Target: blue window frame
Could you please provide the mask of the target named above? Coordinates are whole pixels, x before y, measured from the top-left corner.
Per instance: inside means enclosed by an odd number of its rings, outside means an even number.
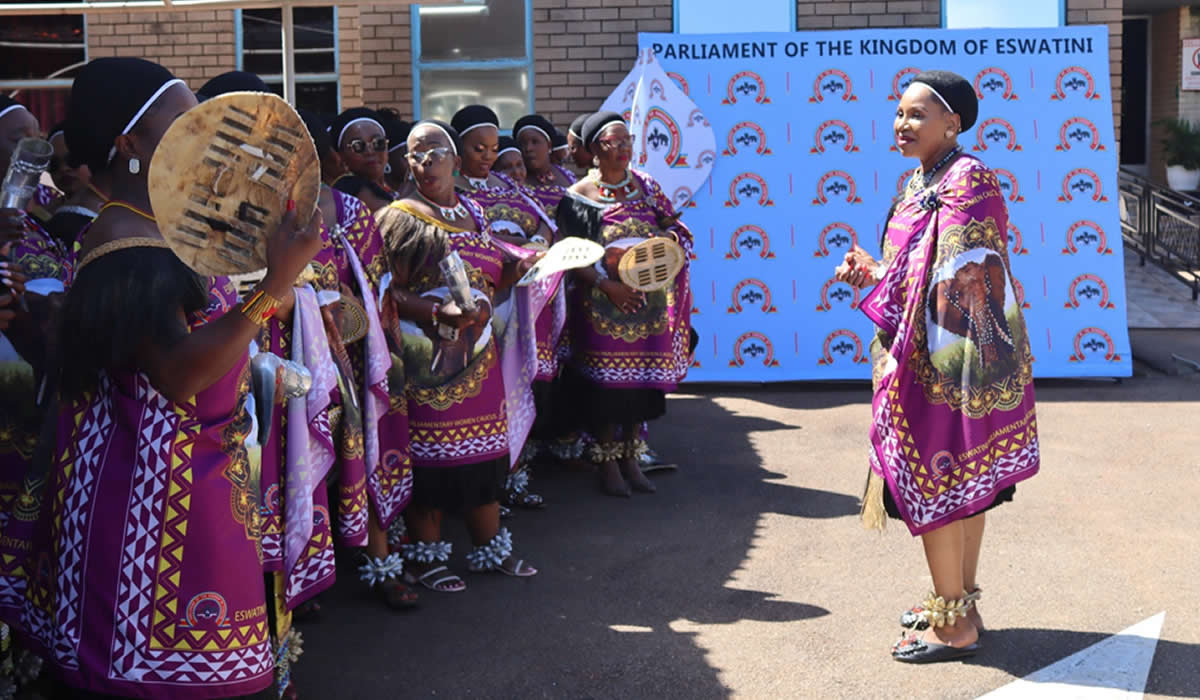
[[[1026,28],[1064,26],[1066,18],[1066,0],[1006,0],[1002,3],[984,2],[977,0],[942,0],[941,23],[942,28],[981,28],[985,27]]]
[[[337,11],[335,7],[304,7],[292,7],[294,28],[296,79],[296,107],[327,115],[340,112],[341,98],[339,75],[340,66]],[[235,42],[236,68],[258,74],[276,93],[283,95],[282,62],[281,9],[235,9]]]
[[[413,5],[411,9],[414,118],[436,118],[448,121],[457,110],[469,104],[483,104],[492,108],[500,118],[502,128],[508,129],[517,118],[534,111],[534,74],[532,28],[532,0],[468,0],[464,5]]]

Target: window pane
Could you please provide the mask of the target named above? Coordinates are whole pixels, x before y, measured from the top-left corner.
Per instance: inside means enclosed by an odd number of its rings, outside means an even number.
[[[324,115],[334,115],[338,113],[338,98],[339,88],[336,80],[327,82],[297,83],[297,108],[309,110]],[[282,83],[269,82],[268,85],[272,91],[281,96],[283,92]]]
[[[21,89],[15,99],[29,109],[38,120],[43,132],[47,132],[56,124],[66,118],[68,100],[70,93],[68,88],[60,89]]]
[[[243,70],[262,76],[271,75],[278,75],[282,73],[282,62],[281,53],[267,53],[244,54],[243,59]]]
[[[299,7],[294,9],[294,23],[296,48],[300,49],[311,48],[333,48],[335,36],[333,27],[334,7]]]
[[[277,9],[242,10],[243,50],[257,50],[266,49],[279,51],[282,47],[281,30],[281,12]],[[252,72],[256,72],[249,68],[245,68]]]
[[[1005,0],[1005,2],[982,2],[978,0],[943,0],[944,14],[944,27],[949,28],[1018,27],[1050,27],[1061,26],[1063,0]]]
[[[335,73],[335,64],[333,52],[325,50],[308,53],[295,53],[295,67],[298,74],[313,73]]]
[[[485,60],[503,58],[524,58],[526,54],[526,4],[524,0],[489,0],[458,5],[420,7],[421,61],[452,60]]]
[[[455,112],[466,105],[483,104],[492,108],[499,116],[502,128],[507,129],[520,117],[529,112],[529,87],[528,74],[524,68],[498,70],[422,70],[420,74],[420,113],[422,118],[435,118],[449,121]]]
[[[316,48],[335,48],[335,34],[333,28],[333,7],[304,7],[294,9],[294,34],[297,49]],[[282,50],[282,39],[281,12],[277,9],[256,9],[242,11],[243,48],[249,50],[261,49]]]
[[[83,19],[81,15],[58,15],[54,16],[6,16],[0,23],[0,79],[38,79],[50,77],[57,72],[85,60],[85,51],[83,33]]]

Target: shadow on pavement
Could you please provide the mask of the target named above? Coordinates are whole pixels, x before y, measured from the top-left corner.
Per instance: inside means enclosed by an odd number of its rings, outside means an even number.
[[[1182,375],[1114,379],[1104,378],[1056,379],[1038,379],[1035,384],[1038,402],[1132,402],[1139,401],[1194,402],[1198,400],[1197,385],[1200,375]],[[744,398],[777,407],[795,410],[815,410],[860,404],[869,412],[872,397],[870,383],[866,381],[847,381],[843,382],[788,382],[756,385],[697,383],[683,385],[681,392],[704,397]]]
[[[461,522],[448,520],[444,534],[455,542],[451,566],[466,577],[469,589],[460,595],[422,591],[421,608],[410,613],[391,613],[366,592],[349,563],[339,571],[338,585],[322,596],[322,619],[302,625],[306,650],[295,671],[301,697],[345,700],[429,696],[461,698],[721,698],[731,694],[694,639],[686,623],[729,624],[744,620],[791,622],[828,615],[818,600],[808,604],[777,600],[772,594],[728,588],[731,577],[745,562],[764,512],[807,518],[834,518],[858,513],[857,497],[775,483],[780,475],[765,471],[749,440],[750,431],[793,430],[798,427],[760,418],[732,414],[707,397],[671,399],[668,416],[652,426],[651,443],[664,458],[681,466],[677,472],[655,474],[658,494],[625,500],[606,497],[596,492],[592,474],[542,467],[533,485],[550,503],[547,512],[520,511],[508,523],[518,552],[542,571],[531,580],[466,574],[463,557],[470,548]]]
[[[1119,635],[1051,629],[1015,628],[1011,629],[988,629],[985,639],[986,648],[976,657],[963,663],[1000,669],[1017,678],[1022,678],[1091,646]],[[1157,644],[1154,660],[1144,693],[1155,695],[1193,698],[1200,695],[1200,670],[1196,663],[1200,658],[1200,645],[1175,642],[1160,639]],[[1070,673],[1062,681],[1081,686],[1107,687],[1089,672]]]

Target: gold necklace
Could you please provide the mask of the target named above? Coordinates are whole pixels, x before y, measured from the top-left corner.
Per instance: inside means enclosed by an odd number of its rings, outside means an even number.
[[[98,216],[106,210],[112,208],[122,208],[130,211],[152,222],[157,223],[156,219],[153,215],[125,202],[114,200],[103,205],[97,215]]]

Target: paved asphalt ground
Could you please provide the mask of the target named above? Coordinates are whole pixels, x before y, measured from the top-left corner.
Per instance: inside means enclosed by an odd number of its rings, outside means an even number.
[[[900,613],[930,587],[919,543],[897,522],[882,535],[861,530],[856,513],[866,471],[869,392],[865,385],[797,385],[756,389],[711,387],[671,399],[668,417],[655,426],[651,443],[680,470],[655,476],[659,494],[618,501],[598,494],[589,474],[542,468],[535,485],[552,506],[508,521],[520,552],[543,570],[532,580],[467,575],[469,590],[458,595],[424,592],[420,610],[390,613],[363,591],[347,561],[317,620],[303,625],[305,652],[296,672],[303,699],[473,698],[976,698],[1165,610],[1166,616],[1146,691],[1149,697],[1200,697],[1200,374],[1192,377],[1141,377],[1123,382],[1045,382],[1038,386],[1043,473],[1018,487],[1015,501],[989,514],[980,581],[985,591],[981,611],[989,628],[980,657],[965,663],[923,668],[898,665],[888,656]],[[461,522],[448,523],[459,572],[468,543]]]

